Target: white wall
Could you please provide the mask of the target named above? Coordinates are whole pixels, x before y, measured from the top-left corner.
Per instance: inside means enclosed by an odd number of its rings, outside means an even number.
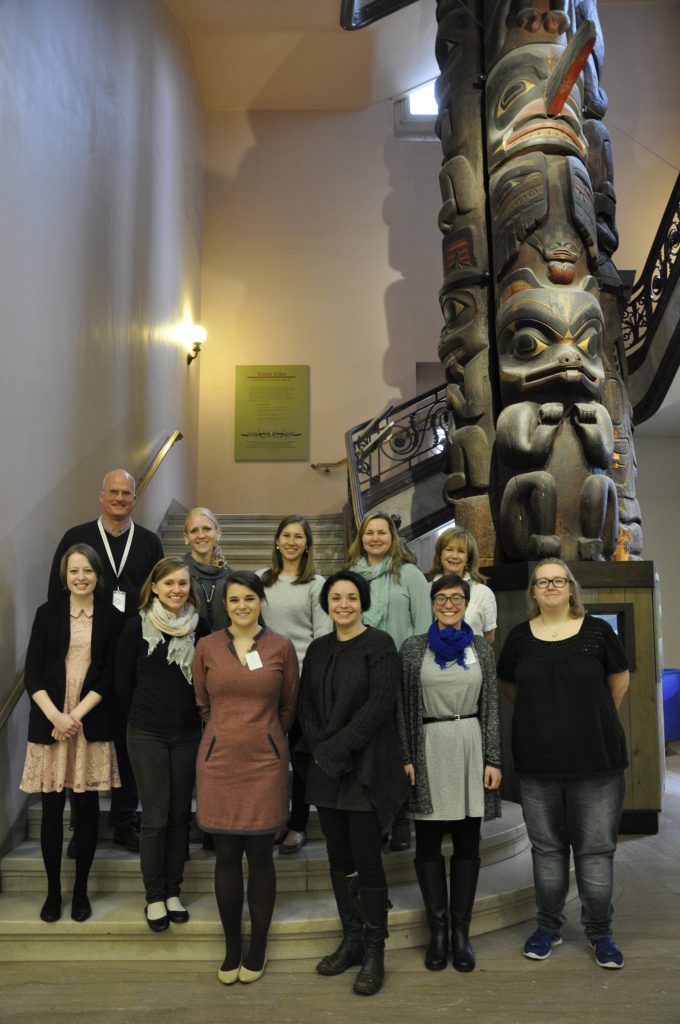
[[[10,692],[21,667],[35,609],[44,599],[54,545],[67,527],[97,515],[97,496],[104,471],[123,464],[138,476],[164,435],[179,426],[188,437],[172,454],[140,502],[138,520],[155,529],[172,498],[192,500],[195,484],[196,408],[195,373],[187,369],[185,355],[167,329],[188,309],[198,317],[200,227],[202,190],[199,112],[183,46],[160,4],[150,0],[3,0],[0,15],[0,136],[4,144],[0,168],[0,315],[2,319],[3,357],[0,396],[0,701]],[[18,777],[24,757],[26,701],[25,697],[0,737],[0,842],[19,807]]]
[[[680,667],[680,547],[677,536],[677,524],[680,507],[680,475],[677,468],[680,464],[680,438],[638,438],[636,442],[638,465],[638,496],[642,511],[644,558],[654,562],[660,578],[662,605],[662,631],[664,651],[664,663],[666,667]]]

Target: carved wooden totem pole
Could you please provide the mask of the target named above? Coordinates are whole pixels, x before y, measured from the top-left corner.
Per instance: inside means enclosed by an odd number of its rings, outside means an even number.
[[[548,556],[589,560],[639,557],[641,542],[630,409],[620,368],[622,287],[611,257],[617,245],[610,139],[601,119],[608,104],[598,82],[604,51],[594,2],[538,0],[529,8],[523,0],[479,0],[462,5],[456,0],[438,0],[438,131],[443,147],[441,229],[443,233],[444,281],[440,294],[444,323],[439,350],[450,384],[449,472],[444,492],[458,522],[476,533],[485,562],[532,560]]]

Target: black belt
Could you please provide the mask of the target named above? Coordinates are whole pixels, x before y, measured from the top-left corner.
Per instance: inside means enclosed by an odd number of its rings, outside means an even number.
[[[455,721],[466,719],[477,718],[479,717],[478,712],[472,714],[447,716],[441,717],[423,717],[422,721],[424,725],[438,722]]]

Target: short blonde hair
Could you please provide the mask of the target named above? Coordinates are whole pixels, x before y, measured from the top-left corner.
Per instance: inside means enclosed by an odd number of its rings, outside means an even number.
[[[479,570],[480,558],[478,546],[474,535],[467,530],[459,527],[454,527],[446,530],[438,537],[435,546],[432,567],[430,571],[430,576],[446,572],[442,562],[442,552],[457,541],[466,546],[467,556],[466,570],[474,581],[485,584],[487,579]]]
[[[570,596],[569,601],[569,617],[580,618],[586,613],[583,605],[580,586],[565,562],[558,558],[553,557],[544,559],[535,566],[531,574],[528,589],[528,596],[529,618],[534,619],[540,615],[540,610],[533,593],[534,584],[540,570],[548,564],[558,566],[569,581]]]

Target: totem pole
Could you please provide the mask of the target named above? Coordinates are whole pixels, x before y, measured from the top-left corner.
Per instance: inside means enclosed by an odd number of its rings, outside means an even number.
[[[485,561],[515,561],[555,556],[587,560],[638,557],[641,543],[629,405],[620,371],[622,287],[611,258],[617,244],[610,141],[602,120],[607,98],[598,85],[603,52],[594,1],[535,0],[531,8],[522,0],[461,5],[455,0],[438,0],[438,130],[443,146],[441,229],[444,233],[444,283],[440,293],[444,320],[439,352],[450,382],[449,474],[443,489],[458,522],[476,532]]]

